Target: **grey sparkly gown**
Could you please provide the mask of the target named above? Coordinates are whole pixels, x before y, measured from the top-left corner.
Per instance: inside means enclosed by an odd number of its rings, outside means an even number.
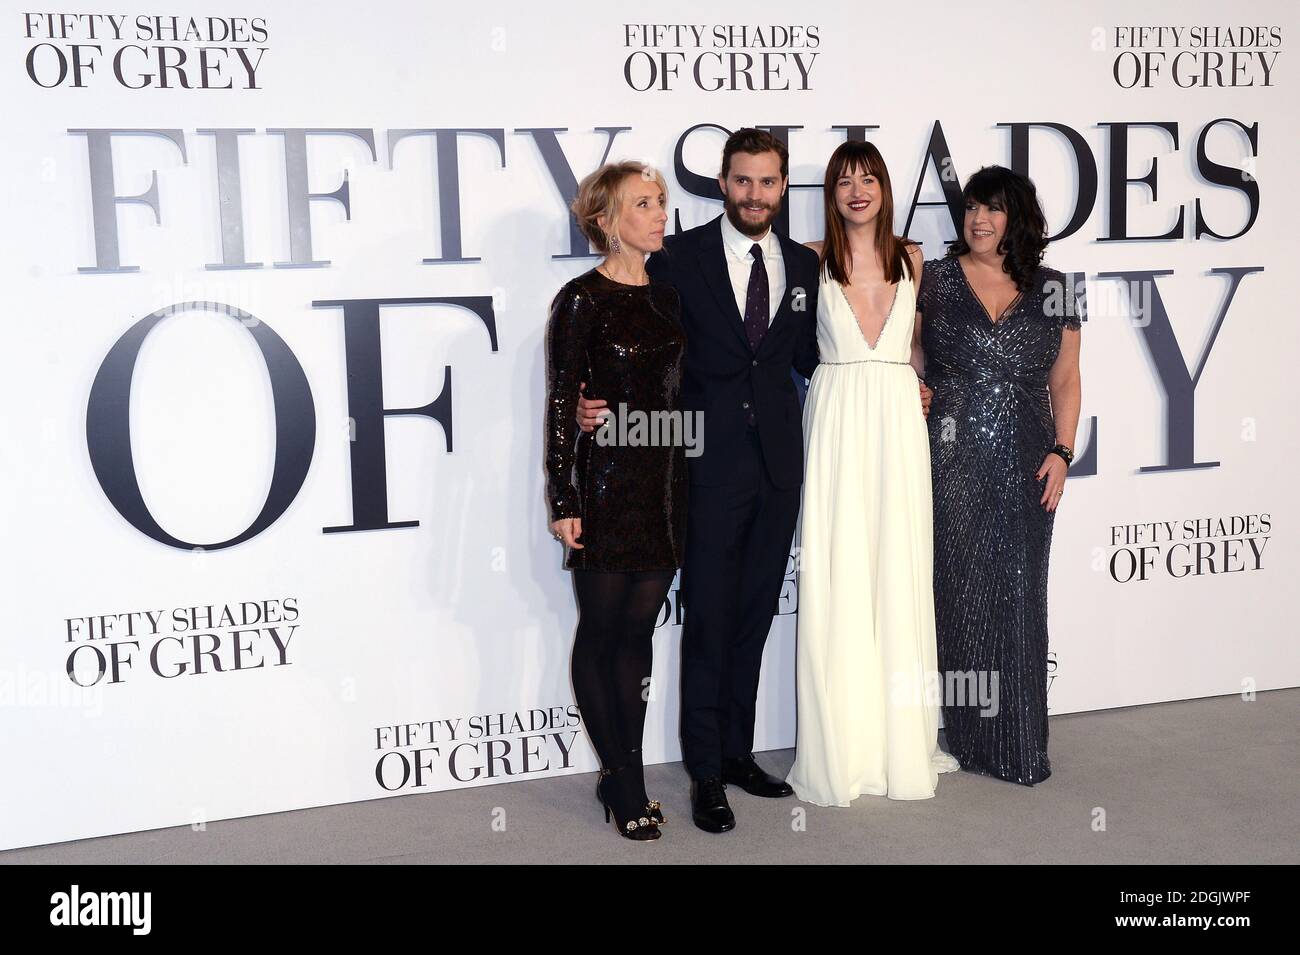
[[[938,661],[943,683],[943,717],[948,748],[965,769],[1032,786],[1051,775],[1047,744],[1048,562],[1054,515],[1039,504],[1044,484],[1034,477],[1056,438],[1046,378],[1059,352],[1062,326],[1081,327],[1076,306],[1061,272],[1040,266],[1029,286],[995,323],[973,291],[956,257],[929,261],[924,266],[917,307],[922,313],[927,382],[935,392],[929,415],[934,509],[934,573]]]

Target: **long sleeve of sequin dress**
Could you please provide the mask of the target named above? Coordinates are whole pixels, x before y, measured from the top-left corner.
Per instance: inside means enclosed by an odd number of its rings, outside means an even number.
[[[956,257],[926,262],[919,295],[928,384],[935,390],[929,418],[934,516],[934,583],[939,670],[943,679],[943,718],[948,747],[965,769],[1028,785],[1047,779],[1051,771],[1047,750],[1048,562],[1054,515],[1040,504],[1043,484],[1034,477],[1056,436],[1046,380],[1059,351],[1062,326],[1081,327],[1062,273],[1042,266],[1017,301],[995,322],[975,295]]]
[[[615,282],[594,269],[566,283],[552,302],[546,333],[547,390],[545,453],[546,493],[552,521],[575,517],[582,518],[582,548],[569,550],[565,563],[570,568],[611,571],[673,570],[680,566],[685,530],[687,479],[682,432],[662,434],[663,413],[679,413],[681,365],[685,344],[676,289],[662,282],[636,286]],[[612,424],[602,432],[580,433],[575,418],[579,383],[586,381],[586,396],[605,400],[612,415]]]

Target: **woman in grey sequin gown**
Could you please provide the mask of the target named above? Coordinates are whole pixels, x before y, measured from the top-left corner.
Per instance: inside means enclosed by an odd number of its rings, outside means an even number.
[[[943,715],[948,748],[965,769],[1032,786],[1051,775],[1047,746],[1048,561],[1055,511],[1062,494],[1079,414],[1079,314],[1063,273],[1040,264],[1046,243],[1044,219],[1031,181],[1003,167],[985,167],[966,184],[963,234],[945,258],[925,263],[918,297],[927,382],[935,392],[929,417],[934,507],[934,576],[939,671],[943,677]]]

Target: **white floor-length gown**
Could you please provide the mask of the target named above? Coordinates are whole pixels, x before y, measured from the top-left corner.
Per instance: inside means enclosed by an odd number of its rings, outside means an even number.
[[[890,312],[874,347],[868,343],[840,284],[823,273],[819,288],[817,332],[821,361],[810,384],[804,410],[806,465],[799,554],[797,660],[797,752],[788,780],[801,800],[824,806],[845,806],[862,793],[897,799],[922,799],[934,796],[938,774],[960,768],[937,744],[939,690],[934,619],[931,475],[928,434],[920,403],[917,377],[909,362],[915,314],[915,284],[906,276],[898,283]]]

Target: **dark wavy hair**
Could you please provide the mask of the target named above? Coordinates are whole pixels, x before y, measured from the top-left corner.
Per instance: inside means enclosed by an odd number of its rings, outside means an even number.
[[[825,240],[821,251],[821,264],[833,279],[843,285],[849,285],[850,258],[847,235],[842,217],[836,206],[836,183],[843,176],[864,171],[877,179],[881,195],[880,208],[875,220],[874,243],[882,263],[885,281],[891,285],[899,282],[905,274],[912,279],[912,266],[905,244],[913,244],[893,234],[894,210],[891,181],[883,156],[873,144],[858,140],[848,140],[837,147],[828,161],[824,181]]]
[[[1003,268],[1022,292],[1028,289],[1047,247],[1046,222],[1033,182],[1029,178],[1002,166],[984,166],[969,178],[962,192],[962,208],[972,201],[988,206],[999,205],[1007,215],[1006,229],[997,251],[1004,256]],[[970,252],[962,229],[946,253],[950,258]]]

